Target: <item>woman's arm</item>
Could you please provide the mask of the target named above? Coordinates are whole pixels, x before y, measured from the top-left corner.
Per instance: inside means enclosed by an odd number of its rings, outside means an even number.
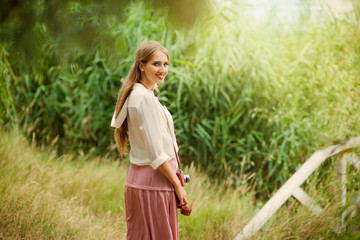
[[[174,187],[175,188],[175,192],[180,202],[179,206],[182,206],[187,204],[186,193],[184,189],[181,185],[180,181],[173,170],[172,169],[169,163],[167,161],[158,167],[158,168],[163,174],[171,183]]]

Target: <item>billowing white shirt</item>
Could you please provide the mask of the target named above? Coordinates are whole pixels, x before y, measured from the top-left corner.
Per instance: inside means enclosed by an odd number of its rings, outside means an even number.
[[[174,131],[174,126],[172,116],[165,106],[162,106],[153,92],[140,83],[136,83],[133,88],[133,89],[116,119],[115,118],[115,112],[110,126],[116,127],[120,127],[123,121],[127,120],[129,131],[130,153],[130,162],[136,165],[149,165],[155,170],[166,161],[175,158],[174,145],[177,152],[178,148]]]

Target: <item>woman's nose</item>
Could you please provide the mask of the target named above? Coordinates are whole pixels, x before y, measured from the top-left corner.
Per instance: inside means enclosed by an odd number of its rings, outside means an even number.
[[[163,72],[167,72],[167,66],[162,65],[160,68],[160,71]]]

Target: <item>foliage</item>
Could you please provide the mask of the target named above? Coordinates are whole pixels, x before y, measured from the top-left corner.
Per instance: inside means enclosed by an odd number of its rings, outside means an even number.
[[[0,45],[0,67],[1,71],[0,76],[0,125],[1,125],[6,121],[13,120],[14,116],[14,107],[10,90],[11,81],[9,81],[15,77],[13,73],[10,65],[7,58],[8,58],[8,53],[5,48],[1,43]]]
[[[52,46],[52,51],[56,52],[56,57],[61,59],[75,53],[74,49],[80,48],[85,51],[92,51],[93,47],[100,41],[105,41],[108,43],[113,43],[117,40],[108,35],[103,34],[103,27],[109,19],[115,19],[121,22],[126,9],[131,1],[121,0],[105,0],[101,1],[85,0],[67,0],[59,1],[49,0],[45,1],[39,0],[20,0],[14,1],[0,0],[0,36],[1,42],[5,43],[10,47],[14,55],[25,57],[28,65],[37,64],[33,62],[34,56],[46,46],[50,42]],[[209,4],[207,0],[199,0],[194,3],[192,0],[176,1],[155,0],[155,1],[140,0],[136,3],[144,4],[151,9],[166,10],[170,12],[168,20],[173,24],[179,27],[188,27],[192,26],[198,17],[206,14],[209,10]],[[43,39],[39,39],[39,28],[45,30],[49,38]],[[188,7],[191,2],[192,8]]]
[[[44,44],[35,57],[37,64],[30,69],[22,58],[11,60],[12,68],[19,77],[13,80],[11,88],[19,124],[27,135],[41,145],[55,145],[59,154],[72,151],[82,154],[115,154],[110,123],[121,78],[125,77],[130,66],[137,46],[143,40],[152,39],[160,41],[169,49],[172,64],[164,85],[160,87],[159,99],[173,113],[176,132],[181,149],[180,154],[185,163],[194,165],[206,171],[213,181],[223,180],[230,184],[238,182],[242,175],[256,173],[256,178],[251,178],[257,186],[257,194],[265,198],[291,175],[315,150],[336,140],[359,134],[359,104],[355,104],[360,97],[359,70],[359,29],[354,21],[343,21],[327,18],[320,20],[299,19],[290,26],[279,22],[275,24],[261,24],[252,22],[241,16],[242,6],[237,6],[235,0],[231,7],[215,6],[213,14],[198,19],[193,27],[188,29],[174,29],[167,21],[167,11],[150,9],[147,4],[139,2],[130,4],[124,11],[122,21],[110,16],[100,23],[101,31],[92,46],[94,50],[87,52],[75,47],[74,53],[66,63],[57,61],[57,52],[63,50],[52,37],[49,28],[40,24],[33,30]],[[107,42],[108,37],[115,40]]]
[[[118,163],[111,158],[86,156],[78,157],[69,154],[60,156],[56,156],[56,151],[48,147],[41,149],[37,148],[34,144],[30,145],[17,129],[8,132],[1,128],[0,149],[0,233],[0,238],[7,239],[126,239],[126,225],[123,193],[127,167],[126,163]],[[244,226],[259,209],[252,204],[254,194],[246,183],[246,175],[242,176],[235,188],[230,187],[225,183],[214,186],[206,175],[192,165],[184,170],[192,175],[192,181],[185,186],[189,200],[196,198],[191,216],[187,217],[179,215],[179,229],[181,239],[232,239]],[[328,239],[356,239],[359,235],[359,213],[353,218],[345,219],[346,228],[344,232],[337,234],[332,231],[334,226],[339,223],[342,210],[340,206],[339,192],[340,188],[335,177],[334,164],[330,164],[330,170],[325,171],[327,177],[315,184],[308,187],[307,192],[319,202],[324,201],[324,212],[317,216],[312,216],[310,212],[293,199],[289,200],[270,221],[261,230],[253,239],[282,239],[286,238],[303,239],[323,238]],[[359,180],[359,175],[348,174],[348,182]],[[359,189],[357,184],[357,189],[348,188],[349,200],[352,194],[358,194]]]
[[[359,31],[356,24],[343,21],[333,22],[327,19],[316,22],[299,20],[290,27],[284,24],[272,25],[260,25],[241,19],[235,10],[224,8],[212,19],[207,19],[188,33],[187,38],[196,50],[193,56],[187,53],[183,59],[174,59],[173,69],[160,98],[170,106],[174,116],[177,133],[185,161],[193,162],[207,171],[209,175],[225,179],[230,177],[235,181],[242,171],[246,173],[256,172],[258,192],[263,195],[269,194],[282,183],[317,149],[322,147],[320,143],[330,144],[332,140],[343,139],[347,133],[352,137],[359,133],[359,104],[354,104],[359,97],[359,73],[356,63],[355,50],[359,45]]]

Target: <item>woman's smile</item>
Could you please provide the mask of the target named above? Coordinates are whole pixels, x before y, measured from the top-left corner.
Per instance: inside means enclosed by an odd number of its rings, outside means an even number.
[[[165,78],[166,74],[157,74],[156,76],[161,80],[163,80]]]

